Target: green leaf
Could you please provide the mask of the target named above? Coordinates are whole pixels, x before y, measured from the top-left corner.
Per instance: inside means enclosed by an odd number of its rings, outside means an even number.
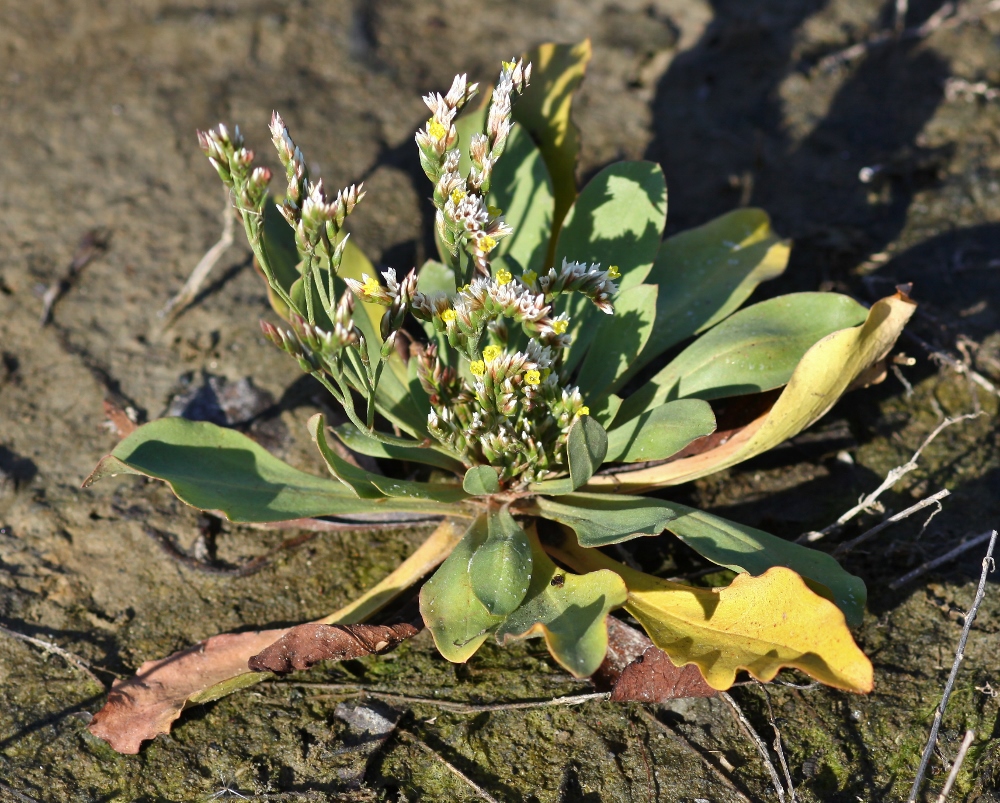
[[[622,403],[622,398],[612,393],[594,401],[588,399],[590,412],[591,416],[607,430],[610,426],[615,419]]]
[[[550,652],[559,664],[576,677],[585,677],[594,673],[604,659],[608,644],[606,619],[610,611],[625,604],[627,597],[626,585],[616,573],[605,570],[576,575],[557,567],[544,552],[536,537],[531,537],[532,577],[523,605],[511,614],[496,632],[497,641],[504,645],[513,640],[542,635]]]
[[[734,312],[760,283],[780,275],[786,267],[790,250],[788,241],[781,240],[772,232],[767,214],[760,209],[744,208],[725,214],[703,225],[668,238],[662,242],[647,281],[663,289],[657,300],[656,318],[657,324],[645,348],[631,368],[630,376],[672,346],[693,335],[710,328]]]
[[[696,340],[651,380],[623,403],[618,419],[625,420],[669,400],[688,397],[712,399],[760,392],[785,385],[805,353],[816,343],[835,331],[856,326],[865,321],[867,310],[848,296],[830,293],[795,293],[761,302],[736,313]]]
[[[420,591],[419,604],[421,615],[441,655],[449,661],[463,663],[474,654],[494,629],[503,621],[503,616],[492,616],[473,591],[469,573],[469,563],[474,553],[487,540],[488,532],[486,516],[482,515],[475,520],[461,541]]]
[[[567,437],[567,460],[570,478],[546,480],[531,484],[528,490],[533,493],[548,495],[561,495],[568,494],[588,482],[604,460],[607,452],[608,436],[603,427],[590,415],[577,417],[571,425]]]
[[[588,414],[577,417],[571,425],[567,437],[567,461],[570,475],[574,488],[578,488],[587,482],[604,461],[608,446],[608,437],[603,427]]]
[[[467,494],[455,485],[440,483],[429,483],[400,480],[369,472],[349,463],[329,448],[325,436],[325,422],[322,414],[315,414],[308,422],[309,431],[331,473],[362,496],[368,498],[375,492],[391,497],[398,497],[452,504],[463,501],[468,498]]]
[[[432,446],[425,446],[414,440],[414,446],[402,446],[385,444],[370,437],[353,425],[348,423],[335,428],[334,431],[340,440],[350,449],[360,454],[378,458],[417,462],[457,473],[464,471],[464,465],[459,461],[438,451]]]
[[[311,417],[307,423],[308,430],[331,474],[341,482],[357,497],[367,499],[375,499],[384,496],[372,483],[368,472],[348,462],[329,447],[325,435],[325,420],[323,414],[316,414]]]
[[[517,609],[527,592],[532,573],[532,554],[526,533],[515,521],[506,508],[491,507],[487,514],[488,537],[485,543],[478,547],[469,562],[469,576],[473,591],[491,615],[505,616]]]
[[[287,293],[300,275],[298,267],[300,259],[295,242],[294,232],[280,212],[276,204],[268,201],[264,206],[263,225],[261,230],[262,246],[276,283]],[[284,301],[268,285],[268,294],[271,305],[280,316],[287,320],[290,312]]]
[[[521,126],[514,124],[503,155],[494,169],[488,203],[502,210],[504,219],[513,229],[513,235],[500,240],[495,256],[512,258],[525,270],[531,269],[538,273],[544,271],[552,230],[554,203],[552,182],[540,150]]]
[[[658,164],[646,161],[631,161],[612,164],[601,171],[585,186],[568,214],[558,238],[555,265],[558,270],[563,259],[600,264],[604,269],[617,264],[621,274],[619,285],[622,290],[641,284],[650,271],[658,250],[667,212],[667,192],[662,170]]]
[[[621,542],[640,536],[656,535],[662,532],[677,515],[668,505],[660,500],[631,496],[616,496],[601,494],[573,493],[561,497],[559,502],[539,496],[536,500],[539,515],[566,525],[575,531],[580,545],[584,547],[599,547]]]
[[[865,584],[860,578],[849,573],[830,555],[699,510],[675,503],[668,503],[677,515],[666,527],[705,558],[735,571],[759,575],[776,566],[790,568],[806,579],[825,588],[812,588],[819,593],[830,598],[842,611],[851,627],[861,625],[867,594]]]
[[[672,456],[696,439],[710,434],[715,431],[716,421],[710,405],[706,401],[695,399],[685,399],[666,403],[656,407],[608,432],[608,462],[634,462],[658,460]]]
[[[448,267],[442,263],[434,260],[426,260],[418,273],[417,290],[426,295],[431,295],[437,293],[445,293],[451,296],[455,294],[456,288],[454,272]]]
[[[104,477],[120,474],[138,474],[166,481],[181,501],[200,509],[221,512],[233,522],[270,522],[320,516],[408,511],[454,513],[453,507],[400,500],[362,500],[339,482],[307,474],[289,466],[240,433],[205,422],[194,422],[179,418],[165,418],[144,425],[122,441],[111,454],[103,458],[85,482],[85,487]]]
[[[591,53],[591,41],[585,40],[575,45],[544,43],[526,54],[526,60],[532,63],[531,84],[513,104],[513,119],[527,130],[539,147],[551,178],[555,202],[550,249],[546,256],[545,265],[552,265],[555,241],[564,218],[576,197],[575,171],[580,145],[579,133],[571,118],[572,104],[575,92],[583,78]]]
[[[672,501],[635,496],[575,493],[560,498],[558,502],[540,497],[535,501],[540,515],[566,525],[575,531],[582,547],[598,547],[668,530],[708,560],[737,572],[759,575],[776,566],[789,568],[818,586],[814,590],[826,596],[840,608],[851,625],[860,624],[866,599],[866,588],[861,579],[848,573],[829,555],[772,535]]]
[[[495,469],[487,465],[470,467],[464,476],[463,485],[465,492],[471,495],[485,495],[499,493],[500,487],[497,473]]]
[[[603,398],[618,389],[630,366],[645,345],[653,330],[658,287],[649,285],[640,285],[619,293],[614,303],[614,314],[610,316],[600,315],[598,321],[593,321],[591,325],[596,330],[591,344],[580,366],[576,382],[585,398]]]

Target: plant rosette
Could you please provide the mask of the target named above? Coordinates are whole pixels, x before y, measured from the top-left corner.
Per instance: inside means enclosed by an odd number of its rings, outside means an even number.
[[[472,107],[478,87],[458,75],[447,93],[424,97],[431,116],[415,136],[420,162],[431,183],[440,257],[401,277],[391,268],[379,276],[343,228],[365,192],[355,185],[332,195],[314,178],[279,115],[272,116],[271,133],[288,185],[277,204],[268,193],[270,174],[225,126],[198,135],[201,145],[229,190],[282,325],[261,322],[264,334],[328,390],[349,419],[331,430],[319,414],[307,426],[332,476],[323,479],[294,469],[237,431],[172,417],[150,422],[124,439],[86,481],[128,472],[166,481],[181,501],[241,523],[319,518],[360,527],[379,521],[439,517],[443,521],[416,553],[362,598],[316,624],[338,645],[315,659],[387,649],[405,635],[359,624],[429,575],[419,594],[420,616],[446,660],[464,663],[487,641],[542,637],[555,661],[577,678],[592,675],[606,657],[609,612],[625,608],[676,666],[695,664],[711,689],[726,690],[741,670],[764,682],[791,666],[832,687],[863,693],[872,690],[872,667],[848,630],[862,621],[865,584],[823,553],[650,493],[725,469],[782,443],[824,415],[844,392],[875,377],[915,306],[902,290],[866,308],[846,295],[800,292],[743,306],[759,283],[782,274],[790,252],[759,209],[740,209],[663,240],[668,194],[661,168],[650,162],[619,162],[606,167],[578,192],[573,178],[580,139],[570,119],[571,101],[590,54],[587,42],[574,46],[545,45],[504,67],[485,105]],[[117,684],[90,728],[125,753],[168,728],[183,707],[220,696],[280,671],[257,655],[288,631],[220,635],[170,659],[144,664],[136,678]],[[709,561],[737,573],[730,586],[713,590],[665,581],[614,561],[598,548],[670,532]],[[426,466],[425,481],[405,479],[395,460]],[[375,457],[385,474],[361,469],[350,453]]]

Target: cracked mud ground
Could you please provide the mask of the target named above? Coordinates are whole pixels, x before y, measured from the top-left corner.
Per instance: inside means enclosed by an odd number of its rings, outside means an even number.
[[[318,397],[292,364],[261,340],[256,320],[270,312],[242,245],[228,250],[195,306],[167,329],[156,315],[219,233],[225,198],[193,135],[196,128],[239,122],[251,145],[272,162],[265,124],[276,108],[331,187],[365,179],[370,196],[352,219],[353,235],[377,264],[408,268],[428,254],[429,209],[411,135],[424,118],[419,93],[446,87],[457,70],[489,82],[499,61],[542,41],[593,38],[594,56],[575,112],[584,139],[581,180],[616,158],[651,158],[663,163],[670,190],[671,233],[745,203],[763,206],[795,244],[789,271],[757,294],[834,288],[868,301],[908,281],[922,307],[912,331],[994,382],[1000,381],[1000,138],[1000,14],[981,0],[958,3],[974,20],[875,47],[833,67],[827,57],[892,25],[892,4],[861,0],[537,0],[492,6],[469,2],[222,2],[1,0],[0,16],[0,625],[79,654],[104,684],[151,659],[223,630],[301,621],[332,611],[389,570],[423,534],[415,531],[320,535],[247,577],[224,571],[279,545],[288,536],[208,521],[176,502],[164,486],[125,478],[80,491],[80,481],[114,442],[101,409],[106,397],[148,419],[195,404],[238,417],[284,459],[322,473],[303,426]],[[775,799],[761,761],[718,700],[655,706],[591,704],[463,715],[416,703],[366,709],[306,683],[360,684],[406,695],[473,701],[539,699],[588,691],[559,671],[536,641],[507,651],[487,646],[465,667],[446,664],[423,634],[394,653],[297,676],[188,711],[174,730],[133,757],[116,755],[84,729],[106,690],[58,656],[0,634],[0,799],[45,801],[352,800],[478,800],[480,794],[415,742],[415,737],[499,801],[722,801]],[[994,426],[998,399],[905,338],[899,345],[914,361],[882,385],[850,395],[815,429],[768,455],[679,492],[678,497],[787,537],[827,525],[910,455],[943,414],[986,413],[945,431],[924,454],[920,467],[881,500],[895,511],[945,487],[953,493],[923,533],[919,515],[891,528],[845,560],[870,586],[870,611],[856,637],[875,663],[877,688],[870,697],[776,686],[771,691],[798,796],[803,801],[895,801],[905,799],[979,574],[980,554],[973,552],[893,592],[890,581],[1000,521],[1000,448]],[[977,735],[950,800],[1000,800],[1000,589],[994,574],[945,720],[924,799],[934,800],[966,728]],[[52,324],[39,327],[44,289],[64,275],[84,236],[97,229],[111,238],[54,306]],[[690,555],[663,539],[631,549],[645,568],[674,575],[699,568]],[[771,741],[762,692],[747,686],[733,692],[757,730]],[[906,24],[923,24],[942,4],[911,0]],[[870,515],[826,544],[827,549],[876,520]],[[172,554],[148,536],[150,529],[169,535]]]

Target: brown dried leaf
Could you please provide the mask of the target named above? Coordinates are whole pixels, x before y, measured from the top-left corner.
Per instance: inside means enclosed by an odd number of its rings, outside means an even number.
[[[270,672],[254,672],[248,666],[249,661],[295,628],[218,635],[163,659],[144,663],[135,677],[114,683],[106,704],[90,721],[89,730],[121,753],[136,754],[142,742],[167,732],[184,708],[216,699],[270,677]],[[353,602],[314,624],[355,622],[373,615],[440,564],[460,540],[465,527],[449,520],[442,523],[415,552],[386,577]],[[370,651],[380,647],[377,635]]]
[[[92,717],[89,727],[91,733],[105,740],[119,753],[137,754],[142,741],[167,733],[184,708],[198,693],[230,680],[238,685],[242,675],[247,682],[260,678],[247,667],[248,659],[280,638],[287,630],[271,630],[217,635],[161,660],[144,662],[135,676],[128,679],[115,681],[105,706]]]
[[[606,620],[608,636],[608,648],[603,662],[591,678],[598,691],[611,691],[627,666],[642,655],[653,644],[644,633],[613,616],[609,616]]]
[[[673,664],[665,652],[651,644],[643,654],[625,668],[611,692],[610,700],[619,702],[634,701],[650,703],[661,703],[672,699],[715,696],[718,692],[705,682],[697,666],[692,663],[680,668]]]
[[[634,701],[658,703],[684,697],[713,697],[717,692],[706,684],[696,666],[676,667],[662,650],[654,646],[644,633],[614,617],[608,617],[608,650],[605,660],[592,678],[597,689],[611,692],[611,700],[619,702]]]
[[[137,428],[137,424],[132,420],[124,409],[112,399],[108,398],[103,400],[103,407],[106,418],[111,426],[116,437],[123,439],[134,432]]]
[[[346,660],[370,654],[387,652],[401,642],[417,634],[420,629],[412,624],[404,623],[386,626],[378,625],[331,625],[315,623],[309,623],[290,628],[280,638],[249,660],[248,665],[251,670],[281,674],[309,668],[323,660]]]

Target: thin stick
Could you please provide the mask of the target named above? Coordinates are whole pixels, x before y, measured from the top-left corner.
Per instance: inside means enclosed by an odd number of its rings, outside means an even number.
[[[859,514],[869,509],[877,500],[880,495],[893,486],[904,476],[918,467],[918,460],[924,449],[945,429],[957,423],[979,417],[983,413],[969,413],[953,418],[946,416],[923,441],[907,463],[896,467],[889,471],[883,481],[877,489],[864,498],[856,505],[840,516],[835,522],[818,532],[805,534],[796,540],[800,542],[806,540],[815,541],[841,529],[845,524]]]
[[[44,294],[42,300],[43,306],[39,321],[41,326],[45,326],[51,322],[53,308],[58,299],[70,289],[74,281],[88,264],[107,249],[110,237],[108,232],[103,229],[95,229],[86,233],[81,239],[73,258],[62,276],[52,282]]]
[[[922,347],[933,361],[946,365],[956,372],[967,376],[978,385],[991,394],[1000,396],[1000,390],[991,382],[979,373],[975,371],[945,351],[934,346],[908,330],[904,330],[904,335],[913,342]]]
[[[406,703],[432,706],[456,713],[475,713],[577,705],[596,700],[607,700],[610,693],[602,692],[567,696],[543,700],[521,701],[478,705],[449,700],[382,692],[351,684],[301,683],[274,683],[271,685],[293,685],[321,691],[340,692],[337,696],[352,695],[363,695],[387,702]]]
[[[912,571],[892,582],[889,586],[890,590],[897,590],[913,580],[934,569],[953,560],[965,552],[983,543],[991,538],[993,532],[985,532],[963,543],[938,558],[927,561]]]
[[[709,771],[713,773],[720,782],[724,785],[743,803],[752,803],[748,797],[738,789],[732,780],[710,759],[699,749],[695,746],[681,733],[658,719],[651,713],[643,708],[639,708],[641,715],[648,721],[660,729],[684,747],[698,756]]]
[[[964,651],[973,622],[984,597],[988,575],[996,567],[992,556],[998,532],[994,530],[991,535],[986,555],[983,560],[981,576],[974,601],[966,616],[952,668],[945,686],[941,701],[936,710],[931,730],[907,803],[915,803],[932,754],[937,741],[938,732],[960,667],[964,657]]]
[[[766,745],[751,725],[734,699],[727,692],[721,691],[719,695],[729,707],[738,724],[747,736],[755,745],[771,777],[772,782],[780,802],[785,802],[785,791],[781,783],[780,777],[770,758]]]
[[[400,731],[401,736],[406,740],[412,743],[441,763],[451,772],[467,784],[482,799],[490,803],[499,803],[496,799],[470,778],[436,752],[420,739],[414,735],[406,731]]]
[[[234,221],[235,217],[227,195],[227,200],[223,214],[223,230],[219,239],[202,257],[179,292],[168,302],[158,314],[159,318],[167,318],[168,324],[183,312],[194,300],[211,271],[219,260],[234,242]]]
[[[68,663],[85,673],[94,683],[103,689],[105,684],[95,675],[90,666],[83,658],[50,642],[23,634],[0,625],[0,632],[12,638],[26,642],[38,647],[48,653],[53,653],[61,657]]]
[[[774,748],[778,756],[785,778],[791,802],[795,803],[796,799],[794,787],[790,771],[788,766],[783,748],[781,736],[774,714],[772,705],[770,695],[765,685],[757,681],[757,683],[763,692],[767,705],[769,722],[775,735]]]
[[[864,41],[850,46],[827,56],[819,62],[819,69],[827,71],[859,58],[875,48],[893,41],[923,39],[938,31],[954,28],[966,23],[979,21],[986,14],[1000,9],[1000,0],[992,0],[981,10],[960,10],[956,2],[946,2],[921,25],[908,28],[899,28],[900,21],[897,13],[896,26],[891,30],[881,30]],[[902,3],[897,0],[896,5],[897,12]]]
[[[838,557],[850,551],[860,544],[870,539],[888,527],[931,505],[937,505],[937,509],[932,516],[941,510],[940,500],[950,495],[950,490],[944,489],[889,517],[855,538],[839,545],[833,552],[834,556]]]
[[[896,0],[894,14],[894,31],[897,36],[901,35],[905,29],[905,20],[908,9],[908,0]]]
[[[974,730],[967,730],[964,738],[960,746],[954,762],[948,776],[946,783],[937,799],[937,803],[945,803],[946,799],[952,788],[965,758],[967,752],[975,736]]]

